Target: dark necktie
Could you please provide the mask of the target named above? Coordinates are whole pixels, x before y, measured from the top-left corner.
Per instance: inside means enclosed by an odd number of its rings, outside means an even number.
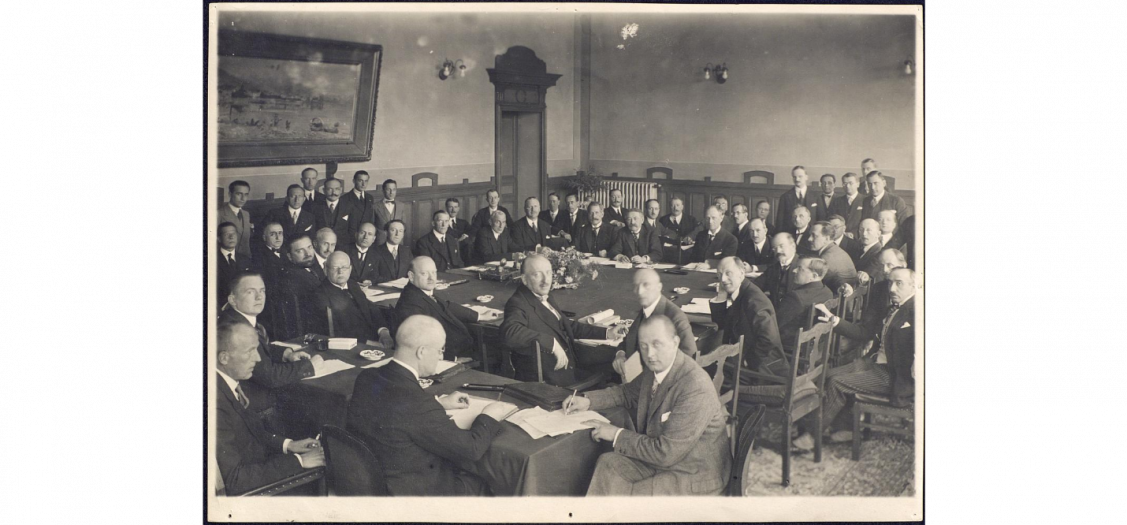
[[[532,223],[532,228],[534,232],[534,233],[538,233],[537,223],[535,222]]]
[[[246,396],[241,386],[241,384],[237,384],[235,391],[236,398],[244,409],[249,408],[249,400]]]
[[[233,252],[227,255],[227,260],[229,264],[230,268],[234,269],[235,267],[235,262]]]
[[[361,264],[362,265],[365,259],[366,253],[367,252],[358,252],[359,261]]]
[[[891,322],[896,313],[897,313],[900,305],[894,302],[890,304],[889,311],[882,323],[882,328],[879,341],[881,348],[885,348],[887,350],[884,345]]]
[[[330,202],[329,204],[330,214],[334,214],[335,212],[335,207],[336,203],[334,202]]]
[[[237,219],[241,222],[243,219],[243,214],[241,210],[237,213]]]

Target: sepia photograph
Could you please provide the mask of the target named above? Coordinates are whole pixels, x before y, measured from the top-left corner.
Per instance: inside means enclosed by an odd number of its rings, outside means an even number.
[[[202,366],[206,518],[211,521],[393,521],[532,522],[922,520],[924,494],[924,21],[922,5],[356,4],[215,3],[208,6],[206,25],[206,261],[206,353]]]

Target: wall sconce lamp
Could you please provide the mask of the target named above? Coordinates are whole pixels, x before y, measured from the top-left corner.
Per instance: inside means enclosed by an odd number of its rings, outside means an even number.
[[[466,67],[464,61],[460,59],[453,61],[446,59],[442,65],[439,74],[439,78],[443,81],[452,76],[454,70],[457,69],[460,77],[465,77]]]
[[[903,63],[904,67],[904,73],[908,76],[912,75],[915,67],[914,60],[908,59]]]
[[[715,79],[717,83],[722,84],[726,82],[728,78],[728,69],[725,64],[713,66],[710,62],[704,67],[704,76],[705,80]]]

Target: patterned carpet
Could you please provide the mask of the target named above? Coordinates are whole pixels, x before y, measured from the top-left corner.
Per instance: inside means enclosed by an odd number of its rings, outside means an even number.
[[[824,441],[822,463],[813,462],[813,452],[792,453],[791,470],[791,486],[781,486],[782,460],[779,443],[783,427],[773,424],[765,424],[761,430],[752,453],[752,466],[749,472],[746,496],[814,495],[827,496],[908,496],[914,494],[914,455],[912,442],[898,436],[876,433],[868,440],[862,441],[861,460],[854,462],[851,458],[851,443],[834,444]]]

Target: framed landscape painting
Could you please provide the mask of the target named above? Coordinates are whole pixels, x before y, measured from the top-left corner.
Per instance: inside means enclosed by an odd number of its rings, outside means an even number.
[[[212,119],[216,123],[219,167],[232,167],[337,162],[370,161],[382,51],[382,46],[260,33],[223,30],[219,32],[216,85],[217,92]]]

